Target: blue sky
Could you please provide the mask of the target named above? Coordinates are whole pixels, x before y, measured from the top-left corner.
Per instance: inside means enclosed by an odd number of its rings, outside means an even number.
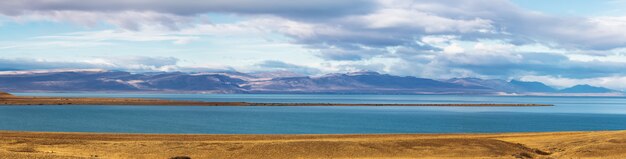
[[[0,3],[0,70],[79,69],[97,68],[137,72],[156,71],[235,71],[248,72],[271,71],[289,71],[310,75],[368,70],[397,75],[442,79],[457,77],[470,77],[540,81],[560,88],[583,83],[623,90],[626,86],[626,33],[626,0],[593,1],[589,0],[347,0],[290,1],[278,0],[259,1],[247,0],[212,1],[193,1],[139,0],[135,1],[113,0],[106,1],[86,0],[5,0]]]

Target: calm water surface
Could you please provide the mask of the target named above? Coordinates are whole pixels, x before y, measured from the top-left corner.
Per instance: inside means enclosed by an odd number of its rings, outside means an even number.
[[[19,95],[44,96],[107,97],[164,98],[170,99],[210,101],[282,102],[349,103],[533,103],[556,104],[554,107],[342,107],[226,107],[168,106],[89,106],[85,107],[71,106],[0,106],[0,130],[47,131],[96,132],[153,133],[192,133],[215,134],[324,134],[367,133],[463,133],[486,132],[526,132],[604,130],[626,130],[626,98],[620,97],[508,97],[486,96],[432,95],[292,95],[224,94],[217,95],[203,94],[97,94],[75,93],[15,93]]]

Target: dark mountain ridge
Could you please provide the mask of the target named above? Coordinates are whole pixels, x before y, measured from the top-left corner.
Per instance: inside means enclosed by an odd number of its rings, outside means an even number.
[[[581,85],[570,88],[559,90],[539,82],[534,82],[513,80],[509,81],[493,79],[465,78],[455,78],[447,80],[437,80],[407,76],[397,76],[372,72],[337,73],[320,76],[290,76],[291,74],[285,72],[260,74],[249,74],[238,72],[206,72],[200,73],[166,72],[134,73],[119,71],[74,71],[0,72],[0,90],[11,92],[62,92],[85,91],[112,92],[167,92],[190,93],[333,93],[356,94],[494,94],[511,93],[520,94],[543,93],[622,93],[617,91],[605,88],[586,85]],[[274,73],[278,77],[268,77]]]

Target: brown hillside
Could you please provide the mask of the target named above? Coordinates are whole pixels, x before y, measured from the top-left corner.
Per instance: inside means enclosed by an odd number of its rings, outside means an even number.
[[[5,96],[13,96],[13,95],[9,93],[3,92],[0,91],[0,97]]]

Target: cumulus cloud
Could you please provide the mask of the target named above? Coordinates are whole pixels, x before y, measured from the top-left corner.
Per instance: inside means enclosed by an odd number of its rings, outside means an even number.
[[[189,17],[151,11],[135,11],[131,10],[127,11],[111,12],[78,11],[69,10],[47,11],[36,10],[34,11],[27,10],[20,13],[12,18],[18,21],[43,21],[66,22],[70,22],[86,26],[95,26],[101,24],[108,24],[130,30],[139,30],[145,28],[150,28],[159,27],[169,29],[178,29],[188,25],[195,20],[193,17]]]
[[[278,0],[264,1],[244,0],[222,1],[169,1],[165,0],[147,1],[124,1],[120,0],[104,1],[91,0],[85,1],[63,0],[7,0],[0,2],[0,13],[23,20],[45,20],[70,21],[86,25],[94,25],[100,23],[106,23],[133,30],[141,29],[144,25],[157,26],[175,29],[196,22],[193,17],[200,17],[206,13],[231,13],[247,16],[269,15],[282,18],[284,25],[276,30],[293,36],[296,42],[313,47],[319,47],[325,44],[332,47],[347,45],[364,45],[376,47],[411,46],[414,41],[424,36],[435,34],[455,34],[463,39],[472,40],[483,38],[493,38],[510,40],[513,44],[535,43],[540,42],[570,49],[610,50],[626,45],[626,35],[619,30],[625,26],[624,17],[567,17],[555,16],[522,9],[507,0],[362,0],[335,1],[331,0],[311,1],[288,1]],[[266,23],[271,27],[276,25]]]
[[[307,75],[312,75],[319,74],[320,70],[314,68],[287,63],[281,61],[271,60],[267,60],[256,64],[255,66],[260,68],[259,69],[262,71],[286,71]]]
[[[175,44],[185,44],[190,42],[199,38],[199,37],[181,34],[172,34],[160,32],[148,31],[143,31],[139,32],[123,30],[105,30],[101,31],[81,32],[68,33],[60,35],[46,36],[37,37],[34,39],[45,40],[68,41],[83,41],[81,42],[90,41],[98,42],[115,41],[134,41],[138,42],[155,41],[170,41]]]
[[[443,78],[465,76],[503,78],[541,77],[548,76],[571,79],[593,79],[606,77],[625,76],[626,61],[614,57],[623,57],[626,44],[626,16],[612,16],[581,17],[552,15],[520,8],[508,0],[327,0],[312,1],[298,0],[293,1],[275,0],[264,1],[246,0],[216,1],[191,1],[147,0],[129,1],[115,0],[105,1],[89,0],[83,1],[61,0],[6,0],[0,2],[0,13],[19,21],[36,21],[40,20],[67,21],[88,26],[104,23],[123,28],[38,37],[39,39],[61,41],[76,41],[98,43],[117,41],[145,42],[150,41],[169,41],[176,44],[185,44],[208,35],[236,34],[254,36],[277,34],[287,37],[289,42],[308,50],[327,63],[311,68],[273,60],[261,62],[251,67],[279,70],[293,70],[306,74],[313,74],[322,70],[342,71],[351,70],[372,70],[401,75],[410,75],[435,78]],[[169,65],[160,65],[136,59],[118,64],[110,60],[90,62],[102,67],[115,68],[135,62],[128,65],[137,70],[172,69],[177,66],[175,60],[150,60]],[[221,13],[232,14],[242,18],[232,23],[209,23],[201,20],[208,13]],[[65,67],[72,64],[53,64]],[[542,50],[534,50],[539,45]]]
[[[171,71],[172,69],[176,70],[178,66],[176,65],[179,60],[177,58],[169,57],[150,57],[137,56],[133,57],[112,57],[100,58],[98,57],[87,60],[67,61],[52,61],[40,59],[23,58],[13,59],[0,59],[0,70],[31,70],[54,69],[101,69],[120,70],[139,71],[143,72],[148,71]]]
[[[579,50],[588,50],[607,54],[606,50],[621,48],[626,45],[626,35],[618,29],[624,27],[622,17],[560,17],[521,9],[508,1],[501,0],[477,1],[432,1],[428,0],[414,1],[393,0],[381,2],[381,7],[377,10],[363,15],[351,15],[339,20],[334,20],[327,23],[315,23],[315,27],[311,27],[311,36],[301,37],[295,37],[297,42],[316,48],[344,48],[336,53],[360,51],[361,46],[371,47],[380,49],[379,55],[390,54],[385,49],[389,47],[422,47],[414,43],[424,37],[442,35],[453,35],[461,40],[470,41],[476,41],[482,39],[494,39],[507,41],[515,45],[526,45],[539,43],[556,49]],[[365,52],[362,57],[374,57],[371,53]],[[361,58],[337,58],[336,60],[352,60]],[[343,57],[341,56],[322,56],[326,57]],[[455,50],[452,46],[451,51]]]
[[[25,10],[72,10],[95,11],[135,10],[147,10],[185,15],[192,14],[197,14],[209,12],[230,12],[253,13],[285,13],[302,14],[306,13],[313,14],[317,14],[324,13],[328,14],[335,13],[349,13],[372,7],[372,3],[365,0],[349,0],[345,1],[325,0],[312,1],[300,0],[289,1],[275,0],[258,1],[254,0],[205,1],[192,1],[188,0],[182,1],[156,0],[136,0],[132,1],[120,0],[111,0],[107,1],[93,0],[82,0],[78,1],[74,0],[5,0],[0,3],[1,8],[4,13],[10,13],[17,14]],[[357,7],[353,4],[359,4]]]
[[[364,24],[367,28],[378,29],[408,29],[406,28],[418,29],[426,33],[455,32],[453,31],[464,32],[482,31],[487,32],[492,28],[490,20],[477,18],[473,19],[454,19],[435,15],[414,9],[395,9],[382,9],[371,14],[357,17],[352,19]]]
[[[138,30],[144,27],[162,26],[171,29],[178,29],[199,21],[194,18],[202,17],[207,13],[232,13],[242,15],[275,15],[303,20],[329,18],[352,14],[364,13],[376,8],[374,1],[368,0],[347,0],[343,1],[327,0],[310,1],[306,0],[295,0],[291,1],[275,0],[264,1],[248,0],[208,1],[182,1],[156,0],[139,0],[135,1],[117,0],[104,1],[94,0],[6,0],[0,2],[0,15],[8,16],[20,21],[36,20],[59,21],[67,21],[88,26],[92,26],[103,23],[114,25],[125,29]]]
[[[572,78],[585,78],[616,75],[625,75],[626,73],[622,71],[626,69],[626,63],[589,61],[590,62],[572,61],[565,56],[557,54],[545,53],[516,53],[508,55],[484,55],[480,56],[464,54],[458,54],[454,56],[444,56],[437,59],[437,62],[442,63],[449,67],[471,71],[477,74],[497,77],[502,78],[526,75],[551,75]]]

